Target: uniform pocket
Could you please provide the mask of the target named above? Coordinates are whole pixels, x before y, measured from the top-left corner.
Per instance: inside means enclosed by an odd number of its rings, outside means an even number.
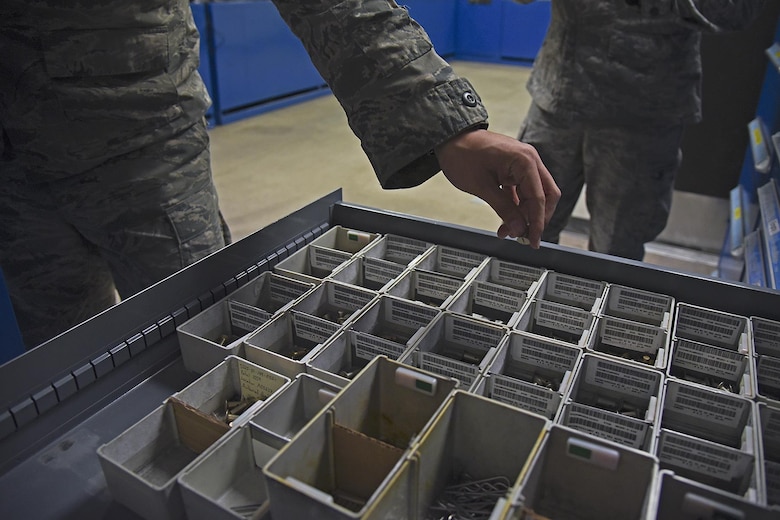
[[[178,239],[180,252],[183,265],[187,265],[219,249],[225,245],[217,201],[217,195],[211,186],[184,200],[167,209],[166,213]]]
[[[99,30],[57,31],[47,34],[43,41],[44,63],[65,116],[72,120],[92,119],[161,122],[171,121],[182,113],[176,86],[169,73],[169,42],[167,29],[163,27]]]
[[[676,72],[689,70],[691,66],[695,66],[697,62],[696,54],[698,49],[694,44],[695,32],[687,31],[650,33],[634,32],[617,32],[610,36],[608,48],[608,56],[611,62],[620,66],[626,71],[630,71],[640,75],[662,73],[672,67]]]

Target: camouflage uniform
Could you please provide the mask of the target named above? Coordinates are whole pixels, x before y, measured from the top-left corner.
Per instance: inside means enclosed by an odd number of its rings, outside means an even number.
[[[520,131],[519,139],[535,146],[563,193],[552,220],[543,233],[543,240],[557,242],[576,204],[583,184],[587,184],[586,201],[590,216],[590,250],[641,260],[644,255],[644,244],[656,238],[665,227],[670,210],[674,179],[681,160],[680,146],[684,125],[701,120],[700,83],[701,79],[700,38],[701,30],[732,30],[746,27],[761,8],[761,0],[553,0],[551,24],[527,85],[534,101]]]
[[[198,36],[187,0],[101,0],[71,4],[49,0],[4,0],[0,5],[0,116],[3,148],[0,163],[0,261],[26,342],[29,348],[109,306],[117,293],[125,297],[223,246],[229,238],[220,216],[209,164],[208,138],[203,118],[210,101],[198,72]],[[486,112],[471,86],[434,53],[427,35],[393,0],[276,0],[279,11],[310,52],[318,68],[341,103],[384,188],[417,186],[440,170],[432,148],[470,127],[486,127]]]

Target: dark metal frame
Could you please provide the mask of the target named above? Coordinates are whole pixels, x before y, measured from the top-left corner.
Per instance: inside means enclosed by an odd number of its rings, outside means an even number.
[[[550,244],[537,251],[509,239],[501,240],[488,232],[342,202],[339,189],[279,221],[185,269],[5,365],[0,366],[0,518],[30,517],[133,518],[133,513],[114,503],[105,488],[95,449],[115,437],[196,378],[182,367],[175,327],[304,246],[333,225],[401,235],[483,253],[519,263],[543,267],[573,275],[636,287],[673,296],[677,301],[714,308],[746,316],[756,315],[780,321],[780,293]]]

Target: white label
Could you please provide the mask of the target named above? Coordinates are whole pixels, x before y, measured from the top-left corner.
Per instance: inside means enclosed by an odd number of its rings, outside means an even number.
[[[780,358],[775,358],[767,356],[760,356],[758,361],[757,370],[757,378],[760,386],[768,386],[776,389],[780,389]]]
[[[349,309],[354,311],[363,307],[373,299],[375,293],[347,286],[337,285],[330,285],[330,301],[335,306]]]
[[[461,381],[466,388],[471,386],[478,374],[478,366],[471,364],[463,363],[444,356],[429,352],[423,352],[419,352],[420,360],[420,368],[426,370],[446,376],[455,378]]]
[[[270,296],[272,300],[286,304],[296,299],[309,290],[311,286],[307,284],[302,284],[292,280],[288,280],[272,276],[270,279]]]
[[[288,381],[283,376],[270,372],[259,367],[252,366],[247,363],[238,363],[240,387],[241,395],[242,399],[246,399],[265,400]]]
[[[521,363],[552,370],[561,374],[573,369],[579,353],[576,349],[559,345],[539,339],[522,337],[520,340],[514,339],[510,349],[510,355],[513,360]]]
[[[365,280],[377,282],[383,285],[399,276],[403,272],[404,268],[402,265],[387,261],[373,258],[363,258],[363,276]]]
[[[490,271],[490,280],[499,283],[520,289],[526,291],[534,282],[538,281],[544,272],[541,268],[528,267],[499,260],[492,260]]]
[[[372,360],[379,355],[384,355],[393,360],[397,359],[404,353],[406,346],[382,338],[359,332],[354,332],[353,340],[355,348],[355,353],[357,357],[368,360]]]
[[[504,329],[483,325],[478,322],[449,317],[445,317],[445,332],[444,337],[446,341],[456,343],[463,345],[478,346],[487,350],[493,347],[497,347],[505,334]]]
[[[768,505],[780,505],[780,463],[769,461],[765,461],[765,476]]]
[[[475,281],[473,288],[473,303],[477,305],[510,313],[514,313],[520,309],[525,301],[526,297],[526,293],[521,290],[481,281]]]
[[[595,358],[589,358],[585,375],[585,381],[590,384],[617,391],[623,394],[629,394],[649,398],[654,394],[661,375],[654,372],[641,370]]]
[[[663,344],[665,333],[662,329],[624,320],[611,319],[606,317],[602,319],[601,341],[604,344],[628,350],[650,353],[656,353]]]
[[[608,440],[638,449],[642,449],[648,429],[648,423],[614,413],[576,403],[572,403],[569,408],[568,421],[563,424]]]
[[[463,276],[467,275],[473,268],[481,264],[486,257],[482,254],[446,247],[440,246],[437,262],[437,269],[447,273],[456,273]]]
[[[756,354],[763,355],[770,355],[776,357],[780,357],[780,323],[753,318],[753,335]]]
[[[441,300],[445,300],[459,289],[463,283],[462,280],[455,279],[422,271],[416,271],[415,290],[417,295],[425,296]]]
[[[715,423],[721,428],[725,426],[732,429],[739,428],[749,402],[722,393],[694,388],[677,384],[669,384],[667,392],[665,407],[681,413]]]
[[[679,306],[676,324],[676,333],[677,337],[696,338],[702,338],[706,340],[714,341],[718,344],[724,344],[736,348],[739,342],[740,335],[745,327],[745,319],[709,310],[684,306]]]
[[[575,307],[571,307],[547,301],[540,300],[535,303],[534,318],[536,325],[546,327],[555,330],[568,332],[580,336],[589,326],[591,316],[588,312]]]
[[[780,221],[777,220],[779,219],[773,219],[768,222],[767,226],[768,230],[770,236],[773,236],[779,233],[780,233]]]
[[[722,480],[728,481],[745,474],[753,463],[753,456],[728,447],[717,445],[696,439],[678,436],[663,431],[659,443],[658,456],[662,464],[679,467]]]
[[[737,381],[745,371],[748,358],[736,352],[699,343],[683,340],[677,340],[675,347],[672,363],[674,367],[683,368],[710,375],[714,377],[727,379],[729,381]]]
[[[502,375],[496,374],[491,377],[493,387],[492,392],[492,398],[502,402],[552,418],[557,411],[561,401],[561,397],[558,393],[546,388]]]
[[[313,341],[317,343],[321,343],[325,341],[338,331],[339,325],[330,321],[303,313],[292,311],[293,328],[296,336]]]
[[[388,322],[416,329],[427,326],[435,318],[439,311],[426,306],[416,305],[397,300],[386,300],[384,319]]]
[[[765,447],[772,446],[776,446],[779,451],[780,449],[780,409],[773,409],[768,407],[763,410],[762,417],[762,434]]]
[[[230,319],[232,325],[248,332],[254,331],[271,318],[271,314],[266,311],[237,301],[229,300],[228,303]]]
[[[660,322],[666,312],[670,312],[671,301],[671,297],[656,294],[618,286],[612,286],[610,289],[609,305],[611,310],[627,314],[638,316],[643,316],[655,322]]]
[[[314,245],[310,245],[310,263],[311,267],[328,271],[332,271],[343,263],[351,258],[351,254],[341,251]]]
[[[580,303],[589,307],[593,305],[596,299],[602,294],[604,287],[604,283],[570,276],[557,273],[549,273],[547,293],[563,300]]]
[[[385,256],[387,260],[407,264],[428,249],[429,245],[425,242],[404,237],[392,235],[388,235],[385,240],[386,244],[386,249]]]

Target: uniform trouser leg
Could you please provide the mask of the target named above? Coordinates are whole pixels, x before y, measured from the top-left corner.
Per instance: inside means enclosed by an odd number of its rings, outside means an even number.
[[[624,127],[615,126],[589,127],[585,134],[583,158],[586,181],[586,201],[590,216],[589,250],[639,260],[643,259],[645,250],[644,245],[654,240],[665,228],[670,212],[674,182],[681,160],[680,146],[683,129],[681,125],[667,127],[638,126]]]
[[[521,128],[518,139],[534,146],[543,162],[554,178],[561,192],[561,197],[550,221],[543,231],[542,240],[547,242],[558,243],[561,232],[566,226],[579,198],[585,180],[582,159],[583,126],[554,116],[541,110],[536,104],[532,104]]]
[[[86,173],[71,178],[45,182],[31,182],[35,172],[24,172],[24,165],[13,162],[0,163],[7,180],[0,189],[0,259],[19,324],[28,349],[114,304],[116,291],[122,297],[129,296],[224,246],[223,221],[219,213],[217,196],[211,175],[207,132],[204,124],[199,123],[168,140],[116,158]]]
[[[681,160],[680,146],[683,129],[682,125],[666,126],[629,126],[584,124],[542,111],[534,104],[530,109],[520,133],[519,139],[535,146],[562,192],[561,199],[542,237],[544,241],[557,242],[573,211],[584,183],[586,187],[586,202],[590,217],[589,250],[639,260],[644,257],[644,244],[655,239],[665,227],[670,210],[674,179]]]

